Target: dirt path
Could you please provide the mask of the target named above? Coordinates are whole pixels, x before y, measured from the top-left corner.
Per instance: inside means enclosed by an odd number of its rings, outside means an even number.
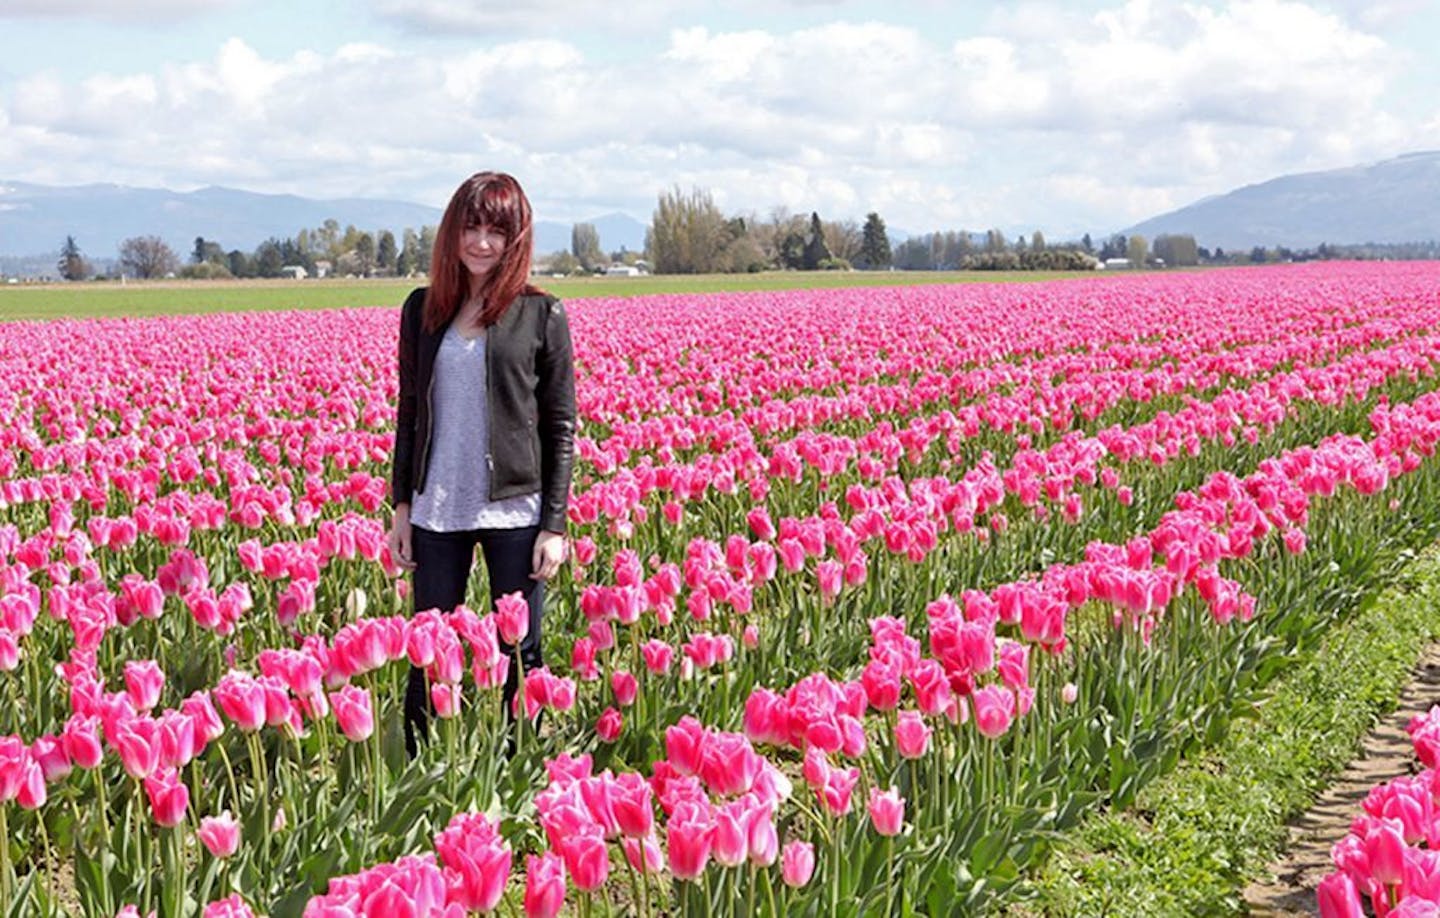
[[[1270,884],[1253,884],[1245,890],[1245,899],[1252,915],[1270,918],[1317,915],[1315,889],[1321,879],[1333,869],[1330,857],[1331,846],[1345,835],[1353,818],[1361,812],[1361,804],[1372,787],[1415,770],[1413,749],[1404,728],[1411,718],[1440,702],[1440,643],[1426,649],[1399,701],[1399,708],[1380,722],[1365,739],[1361,753],[1317,800],[1311,809],[1290,824],[1290,846],[1284,859],[1269,868],[1276,879]]]

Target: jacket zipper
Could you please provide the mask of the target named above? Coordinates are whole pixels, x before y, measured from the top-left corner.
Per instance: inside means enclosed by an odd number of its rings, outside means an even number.
[[[431,372],[431,377],[427,384],[426,400],[427,412],[426,437],[422,448],[419,481],[419,489],[422,493],[428,476],[428,453],[433,435],[434,416],[433,407],[433,391],[435,376],[434,367],[432,363]]]
[[[491,383],[491,365],[493,346],[493,342],[489,340],[492,327],[484,330],[485,364],[486,433],[485,458],[488,473],[487,480],[487,498],[493,502],[495,492],[493,455],[492,451],[493,431],[495,424],[495,417],[492,410],[493,402],[490,389]]]

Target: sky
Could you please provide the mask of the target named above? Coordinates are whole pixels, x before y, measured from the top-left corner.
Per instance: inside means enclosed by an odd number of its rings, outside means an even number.
[[[506,0],[0,0],[0,180],[58,185],[99,182],[186,190],[215,185],[320,198],[374,197],[442,206],[462,179],[483,168],[511,172],[525,185],[539,219],[573,222],[620,210],[646,223],[665,189],[707,188],[725,213],[768,217],[775,209],[860,221],[872,210],[906,233],[963,228],[1045,233],[1050,239],[1098,236],[1215,194],[1285,174],[1364,164],[1440,145],[1440,0],[973,0],[726,0]]]

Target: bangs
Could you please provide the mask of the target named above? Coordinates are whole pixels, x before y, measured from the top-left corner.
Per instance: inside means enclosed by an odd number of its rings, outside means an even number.
[[[466,203],[464,218],[464,226],[488,225],[503,232],[510,240],[514,240],[526,229],[528,222],[525,217],[522,199],[502,182],[491,181],[478,184]]]

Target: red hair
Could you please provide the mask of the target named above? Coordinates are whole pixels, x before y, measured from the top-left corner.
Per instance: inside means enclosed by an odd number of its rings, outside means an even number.
[[[424,324],[427,330],[434,331],[448,324],[471,293],[471,274],[458,256],[465,228],[483,224],[505,233],[505,246],[498,262],[486,279],[484,288],[478,293],[485,299],[479,321],[487,327],[495,323],[512,301],[522,294],[541,292],[528,283],[533,243],[531,206],[518,182],[509,174],[486,171],[473,175],[462,183],[452,196],[441,220],[433,246],[430,270],[430,283],[424,307]]]

